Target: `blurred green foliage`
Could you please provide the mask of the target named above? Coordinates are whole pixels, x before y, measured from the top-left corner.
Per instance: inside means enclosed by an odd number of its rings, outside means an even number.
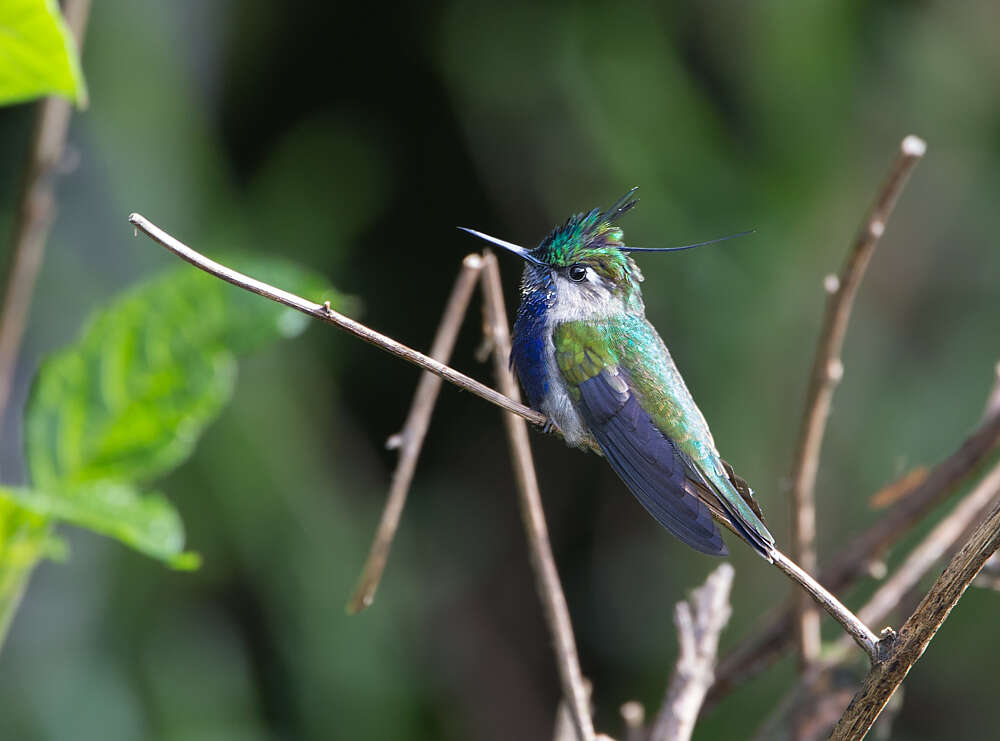
[[[79,341],[42,362],[25,411],[25,453],[33,488],[0,487],[0,499],[15,503],[27,513],[6,505],[4,537],[0,544],[0,626],[6,628],[24,590],[24,581],[52,538],[50,522],[63,521],[102,533],[178,569],[197,568],[199,556],[185,551],[182,520],[171,503],[160,494],[139,493],[142,486],[168,473],[190,456],[205,427],[215,418],[234,393],[237,353],[245,353],[272,339],[292,337],[303,330],[308,318],[184,266],[134,287],[90,318]],[[243,266],[261,279],[279,282],[290,291],[328,299],[342,308],[344,301],[319,277],[281,260],[230,258],[229,263]]]
[[[0,105],[20,102],[50,94],[60,95],[70,99],[82,107],[87,103],[87,91],[80,65],[74,39],[60,13],[57,0],[5,0],[0,5],[0,58],[3,62],[0,72]]]
[[[980,415],[997,356],[1000,195],[1000,8],[993,2],[794,3],[426,2],[379,6],[260,0],[95,1],[84,58],[92,104],[70,130],[80,166],[60,182],[59,206],[0,446],[2,481],[24,484],[20,409],[41,358],[72,341],[81,317],[172,260],[132,233],[124,218],[136,210],[210,255],[248,248],[310,266],[365,301],[365,322],[419,348],[427,348],[462,255],[478,247],[453,229],[461,223],[530,246],[573,212],[608,204],[634,184],[643,200],[624,225],[629,241],[646,246],[678,244],[757,227],[756,236],[695,252],[642,259],[648,314],[667,342],[726,456],[753,485],[779,543],[788,541],[784,489],[823,301],[822,278],[837,268],[900,138],[914,132],[929,144],[877,251],[855,307],[819,479],[820,561],[875,518],[867,496],[913,464],[934,462],[951,451]],[[549,739],[559,688],[529,569],[497,412],[468,395],[443,390],[383,586],[373,607],[355,619],[343,615],[396,461],[382,446],[404,417],[417,372],[334,331],[319,332],[264,348],[242,361],[235,393],[188,461],[156,485],[170,494],[204,563],[195,574],[162,569],[116,544],[66,529],[72,560],[38,568],[0,659],[0,736],[21,739]],[[620,736],[617,707],[630,698],[657,706],[676,653],[672,606],[716,564],[677,545],[643,513],[602,461],[535,435],[538,475],[586,673],[594,682],[598,727]],[[994,592],[967,593],[910,677],[894,739],[980,738],[992,722],[1000,657],[988,651],[1000,605]],[[747,738],[777,704],[795,671],[788,660],[728,698],[697,725],[698,739]],[[734,615],[722,639],[726,651],[789,592],[785,580],[734,542]],[[7,234],[31,119],[25,107],[0,115],[0,234]],[[477,317],[469,317],[454,365],[479,377]],[[502,258],[509,307],[516,303],[517,260]],[[869,581],[843,598],[857,607],[874,586]]]
[[[132,289],[90,319],[79,342],[47,359],[41,366],[25,415],[27,459],[33,483],[42,488],[55,485],[75,486],[96,481],[124,481],[147,482],[164,475],[189,457],[202,431],[231,397],[235,382],[236,356],[275,338],[296,336],[309,319],[293,310],[275,305],[187,267],[178,268]],[[292,265],[258,259],[248,262],[248,271],[263,280],[276,280],[292,292],[332,299],[337,306],[342,303],[320,278]]]

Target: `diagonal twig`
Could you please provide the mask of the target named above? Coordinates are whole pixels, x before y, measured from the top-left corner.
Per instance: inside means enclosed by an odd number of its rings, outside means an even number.
[[[328,304],[318,304],[245,275],[213,261],[184,244],[137,213],[129,215],[129,222],[155,241],[194,266],[234,285],[272,300],[345,330],[360,339],[444,379],[455,385],[480,397],[537,425],[544,425],[547,419],[544,415],[444,364],[335,311]]]
[[[998,501],[988,516],[975,530],[969,539],[953,558],[913,613],[904,624],[892,646],[889,656],[872,667],[861,690],[855,695],[831,736],[831,741],[855,741],[864,737],[898,687],[902,682],[987,560],[1000,546],[1000,501]],[[994,487],[994,497],[1000,497],[1000,484]]]
[[[1000,489],[1000,463],[997,463],[981,480],[919,543],[867,601],[857,614],[867,623],[872,624],[886,619],[935,564],[946,554],[950,552],[980,517],[984,515],[994,502]],[[827,666],[841,662],[851,650],[851,641],[840,640],[827,651],[822,663]]]
[[[870,562],[894,543],[928,512],[943,500],[994,451],[1000,442],[1000,406],[989,407],[988,414],[953,453],[933,468],[923,482],[914,488],[902,499],[890,507],[883,516],[865,531],[851,540],[827,566],[820,570],[818,581],[834,591],[839,591],[853,584],[866,573]],[[770,665],[786,650],[792,641],[792,609],[781,608],[759,631],[739,645],[719,663],[715,685],[710,692],[706,705],[711,705],[742,682]]]
[[[682,601],[675,606],[675,619],[680,649],[674,672],[667,690],[665,698],[649,736],[650,741],[687,741],[692,735],[702,702],[713,680],[719,637],[731,614],[729,598],[735,569],[726,562],[711,573],[702,587],[693,590],[689,601]]]
[[[1000,464],[996,464],[985,476],[922,540],[857,613],[866,623],[875,624],[884,619],[902,603],[903,599],[941,558],[970,536],[970,528],[1000,501]],[[851,654],[852,642],[845,636],[824,651],[824,656],[809,669],[774,712],[772,720],[763,727],[757,738],[773,738],[776,729],[795,719],[806,720],[813,732],[809,736],[828,732],[844,712],[854,690],[836,700],[829,689],[836,684],[834,677]],[[827,720],[821,721],[807,702],[821,697]],[[843,695],[844,687],[840,687],[838,695]]]
[[[566,700],[562,699],[557,705],[555,724],[552,737],[553,741],[578,741],[578,734],[575,722]],[[584,679],[584,687],[589,703],[592,690],[592,686],[588,679]],[[595,741],[606,738],[602,736],[596,736]]]
[[[1000,490],[1000,464],[998,464],[965,496],[945,518],[941,520],[921,542],[908,555],[904,561],[879,588],[857,614],[868,622],[883,621],[902,599],[939,560],[952,549],[969,527],[983,514]]]
[[[402,430],[387,441],[387,447],[400,449],[399,458],[385,506],[357,586],[347,606],[348,613],[355,614],[371,605],[381,579],[399,523],[434,407],[443,381],[439,375],[426,371],[421,376],[410,410]],[[448,363],[482,267],[482,257],[477,254],[469,254],[464,260],[448,301],[431,348],[430,357],[442,363]]]
[[[564,697],[579,741],[591,741],[594,737],[588,697],[581,671],[567,605],[552,553],[526,426],[524,420],[512,414],[503,414],[526,534],[538,592],[553,640]],[[492,339],[495,376],[502,392],[512,399],[519,399],[519,390],[508,365],[511,343],[499,272],[495,256],[486,251],[481,279],[484,296],[484,320],[488,336]]]
[[[28,163],[16,216],[0,319],[0,421],[2,421],[9,397],[16,363],[38,273],[43,259],[46,239],[55,211],[54,177],[62,160],[73,104],[62,98],[51,96],[40,101],[33,131]],[[68,26],[76,42],[78,50],[82,49],[91,4],[91,0],[67,0],[63,11]]]
[[[916,136],[908,136],[901,141],[900,150],[864,223],[857,235],[840,276],[828,275],[825,284],[830,294],[811,372],[806,406],[791,475],[792,529],[792,557],[808,573],[816,572],[815,531],[815,484],[823,438],[829,416],[834,391],[843,374],[841,352],[854,300],[870,259],[884,231],[887,220],[910,173],[925,152],[926,144]],[[820,648],[819,612],[803,593],[796,593],[796,639],[801,666],[806,666],[818,657]]]
[[[826,610],[844,629],[848,636],[864,650],[872,662],[878,661],[881,649],[880,638],[873,633],[869,627],[845,606],[828,590],[794,562],[775,548],[772,554],[774,565],[782,571],[803,588],[803,593],[809,596],[816,605]]]

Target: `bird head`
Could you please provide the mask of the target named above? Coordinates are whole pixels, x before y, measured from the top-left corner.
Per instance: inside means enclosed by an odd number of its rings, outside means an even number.
[[[572,216],[562,225],[555,228],[532,250],[469,228],[459,228],[519,256],[526,261],[522,292],[554,288],[559,301],[570,301],[598,313],[617,310],[642,311],[641,293],[638,284],[644,279],[630,252],[669,252],[689,249],[749,233],[745,232],[705,242],[676,247],[656,248],[633,247],[625,244],[623,231],[618,224],[620,218],[638,203],[635,186],[607,210],[596,209]]]

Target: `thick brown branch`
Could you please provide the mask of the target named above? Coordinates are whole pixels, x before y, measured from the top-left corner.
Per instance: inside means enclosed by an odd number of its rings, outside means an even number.
[[[970,538],[954,557],[902,628],[893,645],[889,656],[872,667],[861,690],[855,695],[831,736],[832,741],[854,741],[865,736],[889,700],[927,646],[989,557],[1000,547],[1000,502],[998,502],[987,517],[975,530]],[[993,497],[1000,497],[1000,486],[994,486]]]
[[[553,639],[559,673],[567,706],[580,741],[591,741],[594,737],[587,692],[581,670],[568,609],[552,553],[526,426],[523,420],[512,414],[503,414],[522,512],[538,592]],[[492,340],[495,375],[502,392],[512,399],[519,399],[520,392],[508,365],[511,343],[499,272],[495,256],[488,252],[484,256],[482,282],[487,333]]]
[[[33,132],[28,163],[15,220],[2,307],[0,311],[0,421],[2,421],[11,389],[15,367],[37,277],[43,258],[46,239],[54,215],[55,205],[53,189],[54,177],[62,160],[72,110],[71,103],[62,98],[48,97],[40,102]],[[67,0],[64,9],[65,18],[80,50],[82,45],[90,10],[91,0]]]
[[[385,506],[356,589],[346,608],[349,613],[356,614],[371,604],[381,579],[400,520],[422,446],[443,379],[426,370],[421,376],[410,410],[402,430],[387,441],[387,447],[400,449],[399,458]],[[460,328],[482,268],[482,257],[474,253],[464,259],[429,354],[433,359],[445,364],[449,362]]]
[[[957,450],[931,470],[924,481],[886,511],[885,515],[844,547],[826,568],[820,571],[818,581],[834,592],[838,592],[850,586],[866,573],[870,563],[904,534],[928,512],[948,496],[958,484],[987,458],[1000,442],[1000,408],[994,408]],[[780,609],[754,636],[745,640],[719,663],[716,682],[709,694],[708,705],[715,702],[739,684],[773,663],[790,645],[793,626],[791,608]]]
[[[791,475],[792,533],[792,555],[796,562],[809,573],[816,572],[815,533],[815,484],[821,449],[834,391],[843,374],[841,352],[854,300],[870,259],[884,231],[887,220],[910,173],[925,151],[925,142],[914,136],[907,136],[901,143],[900,150],[862,227],[858,233],[839,278],[829,275],[826,285],[830,294],[811,372],[806,406]],[[796,636],[801,666],[806,666],[818,657],[820,647],[819,612],[803,593],[796,596]]]

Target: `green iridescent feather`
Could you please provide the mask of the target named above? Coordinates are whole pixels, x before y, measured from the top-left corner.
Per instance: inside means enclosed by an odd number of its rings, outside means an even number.
[[[563,323],[556,327],[553,336],[556,362],[575,402],[580,402],[580,384],[603,373],[625,384],[658,429],[696,468],[691,479],[702,478],[726,510],[740,520],[754,538],[766,544],[774,544],[766,527],[730,481],[704,418],[694,401],[662,340],[646,319],[641,315],[623,314],[599,321],[575,321]]]

